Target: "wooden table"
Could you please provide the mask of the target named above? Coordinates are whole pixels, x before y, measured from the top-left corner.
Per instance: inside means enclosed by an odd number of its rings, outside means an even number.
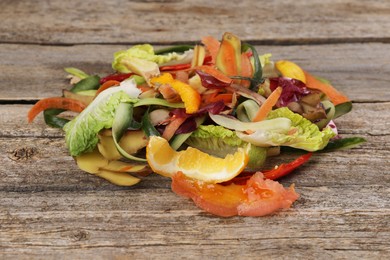
[[[296,1],[256,1],[242,0],[237,3],[222,0],[110,1],[75,0],[27,1],[1,0],[0,6],[0,259],[138,259],[199,258],[330,259],[385,259],[390,257],[390,90],[390,5],[388,1],[300,0]],[[343,137],[362,136],[368,141],[358,148],[317,155],[293,175],[280,181],[285,185],[294,183],[301,196],[291,209],[282,211],[270,216],[257,218],[241,217],[221,218],[205,213],[188,200],[174,195],[170,189],[170,180],[153,174],[135,187],[126,188],[115,186],[99,178],[80,171],[66,150],[62,131],[46,127],[41,116],[32,124],[26,124],[26,114],[34,102],[45,97],[58,96],[67,85],[63,68],[73,66],[91,73],[109,74],[113,53],[137,43],[149,42],[158,45],[198,42],[202,35],[211,35],[220,38],[224,31],[234,32],[244,40],[255,44],[259,53],[273,53],[273,60],[291,59],[313,73],[329,79],[353,100],[354,111],[336,121]]]

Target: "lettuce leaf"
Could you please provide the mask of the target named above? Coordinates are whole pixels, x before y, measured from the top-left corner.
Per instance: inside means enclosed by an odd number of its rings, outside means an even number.
[[[221,126],[211,125],[200,125],[193,133],[190,138],[191,139],[196,139],[198,138],[202,140],[206,140],[209,138],[215,138],[221,141],[225,144],[231,146],[240,146],[245,142],[238,138],[237,137],[235,132],[225,128]],[[211,144],[210,143],[210,148],[215,148],[215,146]]]
[[[113,69],[119,72],[124,73],[128,73],[132,71],[126,65],[124,61],[133,59],[134,58],[148,61],[156,63],[161,66],[162,65],[173,65],[179,63],[187,63],[191,62],[193,51],[191,50],[185,52],[181,54],[174,52],[169,53],[162,55],[156,55],[154,51],[153,46],[149,44],[144,44],[140,45],[136,45],[132,47],[127,50],[122,50],[114,53],[114,60],[112,64]]]
[[[200,125],[191,135],[186,141],[186,145],[187,144],[202,151],[212,155],[220,157],[225,157],[228,153],[232,154],[236,151],[238,147],[246,147],[248,143],[238,138],[235,132],[225,128],[221,126],[209,125]],[[251,145],[248,152],[249,156],[249,161],[247,167],[253,169],[260,168],[264,163],[267,156],[267,148],[260,147],[253,145]]]
[[[291,128],[286,132],[278,132],[262,130],[259,130],[249,135],[242,132],[237,132],[237,136],[243,140],[256,145],[264,147],[275,146],[288,146],[309,151],[315,151],[323,149],[328,143],[331,138],[335,136],[335,134],[329,126],[320,131],[318,127],[300,115],[293,112],[287,108],[283,107],[272,111],[269,114],[268,119],[272,119],[282,117],[290,119],[292,122]]]
[[[65,140],[70,153],[73,156],[77,156],[85,152],[92,151],[96,146],[98,142],[98,138],[97,135],[99,131],[105,128],[111,128],[114,118],[116,109],[121,102],[132,102],[141,92],[137,89],[133,80],[127,80],[122,82],[120,86],[110,88],[100,93],[87,108],[83,110],[80,114],[64,126],[65,136]]]
[[[267,54],[259,55],[259,58],[262,65],[262,67],[266,67],[265,66],[270,64],[272,63],[271,59],[272,55],[271,53],[265,53]]]
[[[278,72],[275,67],[274,64],[275,63],[271,60],[272,54],[270,53],[265,53],[267,54],[259,55],[259,58],[262,65],[262,77],[264,78],[279,77]],[[261,87],[260,89],[262,89]]]

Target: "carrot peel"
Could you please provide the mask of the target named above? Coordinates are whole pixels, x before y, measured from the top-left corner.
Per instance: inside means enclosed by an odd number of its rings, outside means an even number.
[[[220,43],[218,40],[211,36],[205,36],[207,37],[203,37],[201,41],[203,43],[210,54],[211,58],[211,63],[215,65],[216,59],[220,45]]]
[[[166,140],[170,140],[173,136],[178,128],[182,125],[187,118],[185,117],[179,117],[174,119],[166,126],[166,127],[163,133],[162,137],[166,139]]]
[[[222,40],[216,59],[216,67],[220,70],[225,74],[229,76],[235,76],[241,74],[241,43],[240,39],[236,36],[230,33],[225,33]]]
[[[100,86],[95,95],[95,97],[100,93],[105,90],[111,87],[115,86],[120,85],[120,81],[116,80],[110,80],[106,81]]]
[[[331,101],[334,105],[336,105],[350,101],[349,98],[344,95],[332,86],[328,84],[321,82],[308,72],[304,71],[304,72],[306,79],[306,86],[311,89],[315,89],[319,90],[325,94]]]
[[[75,112],[80,112],[85,109],[86,105],[80,101],[68,98],[60,97],[52,97],[50,98],[46,98],[39,101],[32,107],[28,113],[28,122],[31,123],[38,114],[43,111],[47,109],[60,109],[69,110]]]
[[[219,70],[218,70],[211,66],[203,65],[202,66],[198,66],[193,69],[198,70],[199,70],[212,76],[218,80],[222,82],[227,84],[231,84],[233,80],[229,77]]]
[[[263,120],[267,117],[268,113],[272,110],[273,106],[275,106],[281,95],[282,91],[282,87],[277,87],[265,101],[261,106],[255,116],[255,117],[251,120],[255,122]]]

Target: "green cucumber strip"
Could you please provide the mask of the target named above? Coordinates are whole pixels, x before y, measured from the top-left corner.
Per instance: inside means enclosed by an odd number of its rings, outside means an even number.
[[[132,120],[130,124],[129,129],[134,130],[138,130],[142,127],[142,123],[138,122],[134,120]]]
[[[90,76],[90,75],[87,74],[83,71],[79,69],[72,67],[68,67],[63,69],[68,73],[81,79],[84,79]]]
[[[160,136],[160,134],[152,124],[151,124],[149,116],[149,111],[150,107],[149,107],[142,118],[142,129],[146,135],[147,137],[154,136]]]
[[[249,99],[239,104],[236,109],[237,118],[241,121],[246,122],[251,122],[254,117],[256,114],[259,108],[259,105],[253,100]]]
[[[57,117],[57,115],[65,111],[66,110],[60,109],[47,109],[43,111],[44,119],[44,120],[47,125],[54,128],[63,128],[63,126],[70,120],[63,118]]]
[[[189,133],[181,134],[179,134],[177,135],[172,138],[170,142],[170,146],[175,150],[179,149],[184,142],[191,136],[192,132]]]
[[[242,50],[247,51],[245,50],[249,49],[252,51],[252,55],[254,63],[253,62],[254,68],[253,79],[251,82],[250,90],[254,90],[256,89],[258,84],[262,82],[262,67],[261,62],[259,56],[255,47],[250,44],[246,43],[243,43],[242,48]]]
[[[127,159],[137,161],[141,161],[145,163],[146,159],[137,157],[129,154],[122,148],[120,147],[119,142],[124,133],[129,127],[130,126],[133,119],[132,105],[127,103],[120,103],[116,111],[112,127],[112,133],[114,142],[117,149],[120,154]]]
[[[326,147],[322,150],[318,152],[326,152],[336,150],[349,149],[357,146],[367,141],[363,138],[359,137],[349,137],[351,138],[346,138],[338,139],[330,141]]]
[[[134,107],[137,107],[147,105],[147,106],[154,105],[159,105],[167,107],[176,108],[185,108],[184,103],[171,103],[163,99],[157,98],[147,98],[143,99],[139,99],[134,105]]]
[[[186,51],[194,48],[194,46],[190,45],[176,45],[178,46],[174,46],[163,48],[156,50],[155,49],[155,54],[157,55],[168,54],[166,53],[176,52],[181,53],[179,52],[184,52]]]
[[[95,96],[97,92],[97,90],[93,89],[89,90],[85,90],[77,92],[77,94],[81,95],[90,96]]]
[[[335,113],[334,118],[337,118],[345,114],[346,114],[352,110],[352,102],[344,102],[346,103],[342,103],[335,106]]]
[[[334,117],[335,111],[335,107],[332,102],[328,101],[330,100],[326,100],[321,102],[324,107],[326,112],[326,117],[328,118],[322,119],[315,123],[319,128],[320,129],[324,128]]]
[[[83,79],[74,85],[72,89],[70,91],[74,93],[87,90],[98,89],[100,85],[100,77],[96,75],[92,76],[90,76],[86,78]]]

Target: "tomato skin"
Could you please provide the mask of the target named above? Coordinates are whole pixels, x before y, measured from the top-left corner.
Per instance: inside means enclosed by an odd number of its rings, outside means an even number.
[[[177,194],[181,196],[191,198],[198,207],[203,209],[206,211],[218,216],[227,217],[237,215],[237,207],[242,197],[236,196],[243,194],[241,185],[232,184],[227,187],[217,184],[210,184],[187,178],[183,173],[179,172],[172,177],[172,182],[171,189]]]
[[[238,206],[238,214],[244,216],[264,216],[272,213],[282,208],[289,208],[293,202],[297,200],[299,196],[295,191],[293,185],[286,189],[279,183],[275,181],[268,179],[264,179],[262,174],[257,173],[251,177],[246,184],[245,194],[248,200]]]
[[[262,216],[270,214],[282,208],[289,208],[291,205],[299,196],[295,191],[293,187],[286,189],[278,182],[270,180],[265,180],[262,173],[256,173],[243,185],[239,185],[232,183],[228,185],[212,184],[201,182],[191,179],[185,177],[182,173],[178,172],[172,178],[172,190],[177,194],[186,197],[191,198],[198,207],[212,214],[223,217],[229,217],[237,215],[246,216]]]

